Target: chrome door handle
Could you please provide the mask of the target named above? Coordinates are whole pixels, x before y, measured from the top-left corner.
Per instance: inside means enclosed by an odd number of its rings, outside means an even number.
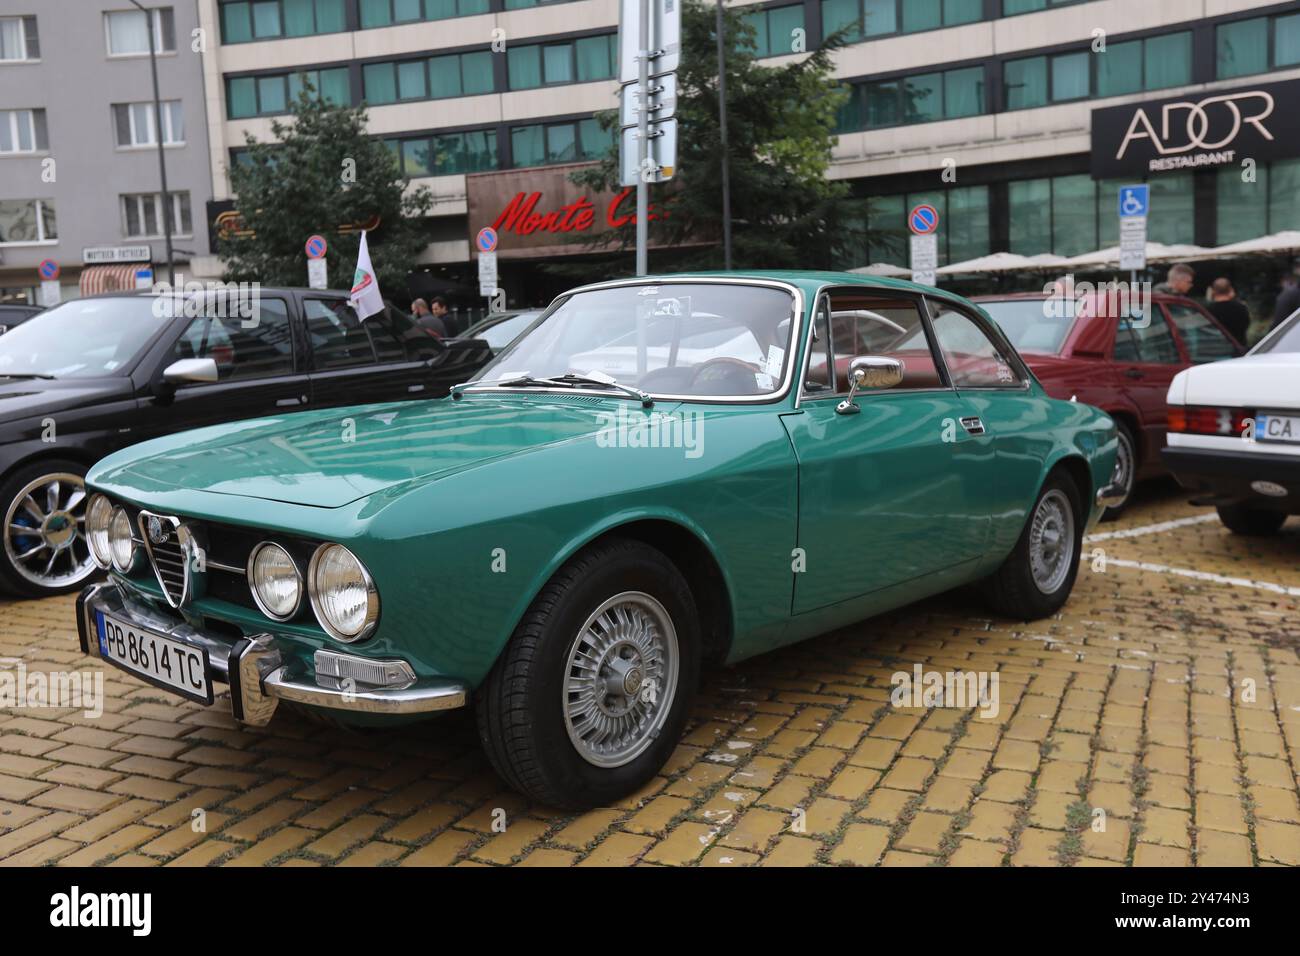
[[[294,397],[284,398],[277,400],[276,405],[278,407],[290,407],[305,404],[306,400],[305,396],[301,397]]]
[[[985,428],[981,419],[977,416],[963,417],[960,420],[962,427],[969,433],[973,435],[980,435],[985,433]]]

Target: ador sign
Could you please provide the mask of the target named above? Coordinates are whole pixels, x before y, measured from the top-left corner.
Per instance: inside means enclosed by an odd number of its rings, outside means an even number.
[[[1093,110],[1091,169],[1094,179],[1240,165],[1247,160],[1261,162],[1300,155],[1300,127],[1286,113],[1300,95],[1300,79],[1227,90],[1204,91],[1168,99]]]

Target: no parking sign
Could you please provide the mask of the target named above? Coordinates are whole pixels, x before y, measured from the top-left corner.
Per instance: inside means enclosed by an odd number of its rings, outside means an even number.
[[[314,289],[327,289],[328,283],[327,264],[325,258],[328,246],[324,237],[320,235],[313,235],[306,241],[305,250],[308,260],[308,287]]]

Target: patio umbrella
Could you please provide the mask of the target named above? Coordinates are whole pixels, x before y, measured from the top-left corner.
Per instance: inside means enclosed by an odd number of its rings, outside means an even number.
[[[886,263],[874,263],[869,265],[848,270],[852,273],[895,278],[910,278],[911,270]]]
[[[1216,257],[1227,257],[1241,255],[1283,253],[1300,251],[1300,231],[1291,230],[1226,245],[1210,250]]]
[[[944,275],[1030,271],[1057,268],[1065,264],[1068,260],[1045,253],[1032,256],[1027,256],[1005,252],[997,252],[962,262],[950,264],[937,269],[935,273]]]

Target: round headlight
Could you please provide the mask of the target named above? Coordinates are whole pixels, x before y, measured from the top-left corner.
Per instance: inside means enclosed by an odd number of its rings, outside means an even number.
[[[131,522],[124,508],[118,507],[113,512],[108,531],[108,541],[112,564],[117,571],[124,574],[132,571],[136,553],[136,544],[133,538]]]
[[[256,603],[263,613],[277,621],[287,620],[296,614],[300,605],[303,588],[302,577],[295,562],[284,548],[271,542],[263,542],[254,549],[250,556],[247,569],[248,582]]]
[[[308,588],[312,607],[321,626],[335,639],[345,642],[357,641],[369,635],[379,615],[379,598],[372,579],[363,565],[347,548],[336,544],[324,544],[317,549],[311,560],[308,575]]]
[[[109,527],[113,517],[113,506],[107,497],[101,494],[95,494],[89,503],[86,520],[86,533],[93,560],[101,569],[108,569],[112,560],[109,544]]]

